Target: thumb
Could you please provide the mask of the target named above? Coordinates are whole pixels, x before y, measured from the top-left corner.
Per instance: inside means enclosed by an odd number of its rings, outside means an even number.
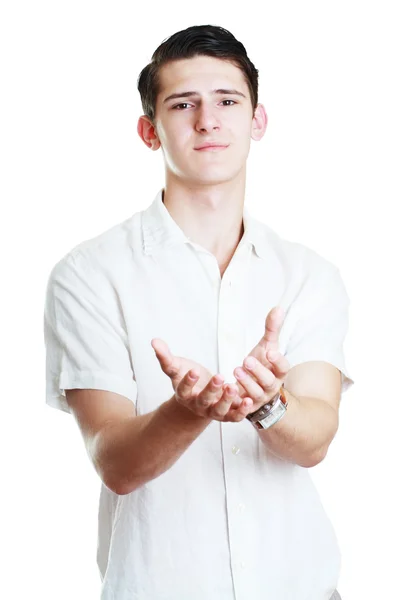
[[[279,335],[283,324],[285,313],[281,306],[275,306],[268,314],[266,319],[264,336],[263,337],[263,341],[267,344],[269,349],[278,349],[279,343]]]
[[[179,375],[179,359],[172,354],[168,346],[164,341],[159,338],[155,338],[151,340],[151,344],[159,362],[163,372],[167,375],[173,380]]]

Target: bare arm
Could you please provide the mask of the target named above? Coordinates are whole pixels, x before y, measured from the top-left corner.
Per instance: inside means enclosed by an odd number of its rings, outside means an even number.
[[[78,389],[66,390],[67,400],[77,420],[83,435],[87,451],[99,475],[107,487],[119,495],[127,494],[160,475],[172,466],[190,445],[213,420],[240,422],[251,409],[252,400],[239,398],[236,384],[224,384],[221,376],[214,377],[199,364],[190,369],[182,377],[182,373],[188,365],[188,361],[160,351],[159,356],[164,371],[172,377],[175,394],[151,413],[137,416],[132,402],[120,395],[100,390]],[[197,373],[197,377],[191,378],[192,373]]]
[[[283,418],[266,430],[257,430],[261,440],[273,454],[285,460],[296,463],[304,467],[313,467],[324,459],[338,428],[338,415],[341,391],[341,372],[331,364],[321,361],[310,361],[297,365],[290,369],[285,378],[285,389],[289,407]],[[245,389],[262,406],[264,402],[263,398],[268,397],[273,389],[272,396],[281,384],[282,378],[288,367],[287,359],[279,353],[270,371],[257,360],[253,369],[240,381]]]
[[[332,365],[321,361],[310,361],[296,366],[289,371],[285,381],[285,387],[289,403],[287,413],[280,421],[265,431],[259,430],[260,438],[271,451],[282,458],[306,467],[314,466],[323,460],[338,429],[338,416],[341,393],[341,375],[339,370]]]
[[[287,414],[277,423],[265,431],[258,430],[260,438],[270,451],[278,457],[307,468],[312,467],[321,462],[326,455],[328,448],[338,429],[338,414],[328,403],[318,398],[306,397],[297,398],[286,390],[286,395],[289,403]]]
[[[100,430],[93,440],[92,451],[92,456],[96,469],[108,487],[120,495],[127,494],[160,475],[171,467],[198,436],[202,433],[212,420],[199,416],[188,410],[177,402],[174,396],[169,400],[163,403],[154,411],[145,415],[133,416],[121,422],[112,423]]]
[[[287,412],[282,419],[266,430],[257,429],[260,439],[271,452],[280,458],[297,464],[304,467],[312,467],[322,461],[325,456],[338,428],[339,417],[338,413],[341,395],[341,375],[339,370],[331,364],[323,361],[308,361],[290,368],[289,362],[279,351],[279,332],[283,322],[283,310],[275,306],[267,315],[264,335],[243,362],[242,369],[245,375],[239,378],[238,384],[241,397],[246,394],[254,400],[253,412],[274,398],[283,381],[288,401]],[[255,362],[252,369],[247,363],[250,356]],[[235,369],[235,376],[239,377],[240,369]]]

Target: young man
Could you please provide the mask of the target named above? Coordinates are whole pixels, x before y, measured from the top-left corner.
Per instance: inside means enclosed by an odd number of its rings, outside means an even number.
[[[98,563],[103,583],[102,600],[326,600],[339,597],[335,589],[339,574],[340,555],[332,528],[307,470],[322,461],[337,430],[340,394],[353,383],[346,371],[342,347],[348,323],[348,298],[337,267],[304,246],[284,240],[265,225],[251,217],[244,205],[247,159],[251,140],[260,141],[267,127],[267,115],[257,96],[258,73],[243,47],[227,30],[213,26],[196,26],[174,34],[155,51],[151,62],[140,74],[138,85],[145,114],[139,118],[138,133],[147,147],[164,152],[165,184],[148,208],[99,236],[72,249],[54,268],[49,279],[45,315],[45,336],[47,348],[47,403],[76,416],[90,458],[102,481],[99,514]]]

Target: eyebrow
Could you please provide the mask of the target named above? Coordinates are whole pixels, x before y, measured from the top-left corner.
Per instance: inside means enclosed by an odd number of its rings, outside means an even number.
[[[183,98],[195,96],[197,97],[201,95],[195,91],[188,91],[184,92],[175,93],[167,97],[163,102],[164,103],[172,99]],[[237,95],[246,98],[246,96],[241,92],[237,90],[233,89],[216,89],[211,92],[216,95]]]

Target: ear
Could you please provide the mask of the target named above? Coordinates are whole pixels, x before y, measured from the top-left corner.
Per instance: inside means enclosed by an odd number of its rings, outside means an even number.
[[[252,125],[252,131],[251,136],[253,140],[257,141],[261,140],[265,133],[267,126],[268,121],[268,117],[264,106],[259,103],[256,108],[254,114]]]
[[[138,121],[137,127],[137,131],[140,137],[146,145],[154,151],[158,149],[161,145],[154,125],[151,121],[149,117],[142,115]]]

